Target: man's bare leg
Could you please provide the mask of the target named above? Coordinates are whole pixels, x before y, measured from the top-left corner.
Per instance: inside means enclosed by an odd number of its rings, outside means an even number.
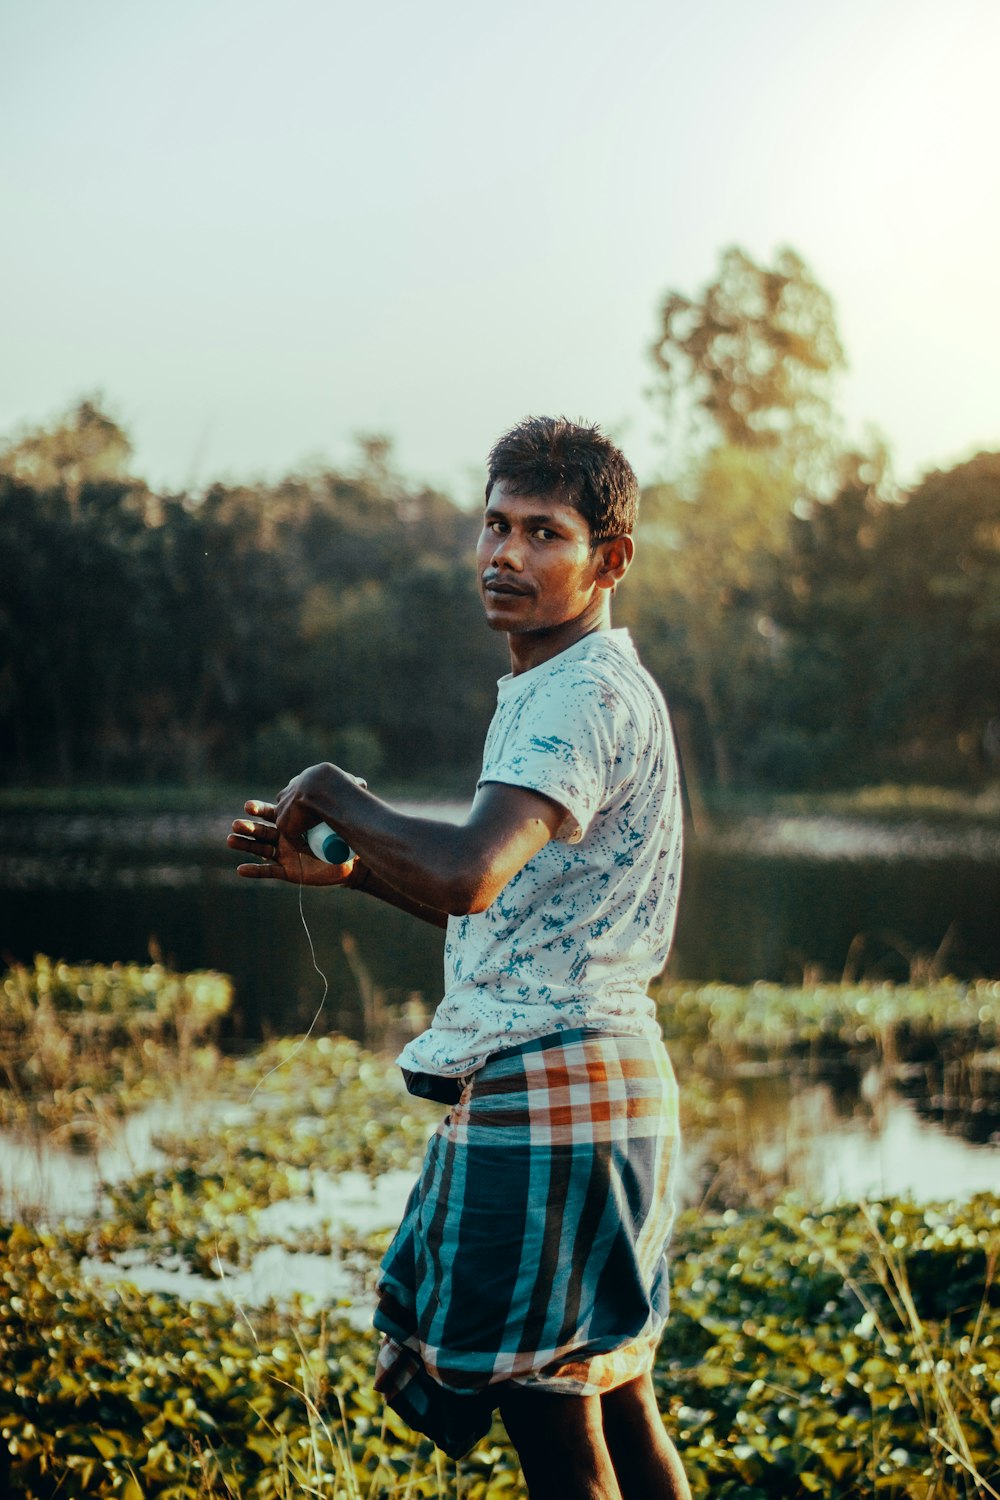
[[[601,1397],[563,1395],[511,1386],[500,1402],[500,1413],[518,1455],[531,1500],[623,1500],[604,1435]]]
[[[646,1374],[600,1397],[604,1434],[623,1500],[691,1500],[691,1491],[677,1451],[665,1431],[657,1405],[651,1376]]]

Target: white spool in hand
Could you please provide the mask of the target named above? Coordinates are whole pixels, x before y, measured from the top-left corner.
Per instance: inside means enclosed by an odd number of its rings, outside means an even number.
[[[328,864],[337,865],[347,864],[354,858],[354,854],[344,839],[325,823],[319,823],[308,830],[306,834],[306,842],[312,854],[318,859]]]

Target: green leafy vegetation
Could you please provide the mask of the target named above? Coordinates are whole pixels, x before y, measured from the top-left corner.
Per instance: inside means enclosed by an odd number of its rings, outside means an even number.
[[[682,1217],[674,1247],[674,1309],[655,1372],[661,1408],[683,1454],[696,1496],[845,1497],[870,1492],[922,1500],[986,1494],[998,1478],[1000,1327],[995,1269],[1000,1243],[1000,1199],[980,1197],[967,1205],[931,1209],[891,1204],[810,1215],[798,1207]],[[463,1495],[469,1500],[524,1493],[500,1425],[456,1471],[383,1409],[371,1391],[376,1341],[336,1317],[299,1304],[255,1310],[249,1318],[233,1307],[102,1285],[78,1275],[85,1236],[54,1236],[15,1226],[0,1235],[0,1421],[9,1493],[42,1497],[55,1491],[104,1495]]]
[[[697,1494],[750,1497],[850,1496],[875,1493],[915,1500],[992,1493],[1000,1476],[1000,1289],[995,1278],[1000,1244],[1000,1198],[988,1197],[932,1209],[893,1202],[812,1214],[796,1204],[683,1219],[674,1252],[675,1308],[656,1368],[661,1407],[678,1426],[679,1444]]]
[[[440,1111],[405,1094],[396,1067],[342,1037],[276,1041],[251,1057],[216,1058],[212,1076],[187,1074],[183,1121],[161,1140],[161,1164],[107,1190],[92,1222],[71,1229],[19,1222],[0,1227],[0,1491],[37,1500],[57,1494],[139,1497],[427,1496],[485,1500],[523,1496],[519,1472],[501,1424],[457,1467],[401,1425],[371,1391],[377,1341],[360,1316],[391,1226],[367,1234],[314,1213],[305,1229],[282,1224],[283,1205],[316,1202],[324,1185],[353,1170],[377,1185],[392,1171],[414,1171]],[[878,1493],[900,1500],[963,1500],[997,1490],[1000,1443],[1000,1196],[929,1207],[894,1201],[823,1209],[765,1193],[757,1201],[681,1215],[673,1251],[674,1307],[655,1370],[661,1407],[699,1496],[790,1500]],[[779,1058],[796,1067],[823,1050],[891,1049],[903,1026],[946,1047],[958,1037],[991,1048],[1000,1014],[1000,985],[905,989],[666,986],[659,997],[683,1087],[686,1132],[693,1144],[713,1129],[712,1152],[726,1152],[723,1072],[733,1064]],[[4,994],[6,1033],[35,1025],[25,993],[65,1018],[126,1045],[194,1011],[207,1027],[221,1002],[220,976],[167,975],[162,969],[78,968],[41,961]],[[302,1295],[247,1308],[226,1286],[273,1246],[294,1255],[338,1257],[350,1273],[351,1297],[318,1303]],[[183,1295],[138,1290],[129,1273],[134,1266],[180,1267],[201,1279]],[[127,1106],[178,1086],[179,1074],[139,1048],[151,1072],[147,1090],[126,1088]],[[103,1084],[113,1096],[127,1070],[108,1046]],[[66,1086],[93,1062],[85,1050],[67,1062]]]
[[[246,1497],[432,1495],[454,1494],[427,1443],[416,1444],[413,1436],[372,1394],[375,1342],[338,1319],[297,1308],[255,1310],[252,1325],[230,1305],[193,1302],[85,1281],[75,1270],[81,1239],[43,1235],[16,1227],[3,1233],[0,1284],[0,1484],[7,1469],[4,1493],[38,1497],[56,1493],[138,1497],[239,1496]],[[510,1453],[496,1444],[485,1444],[465,1467],[467,1500],[511,1492],[516,1471]]]

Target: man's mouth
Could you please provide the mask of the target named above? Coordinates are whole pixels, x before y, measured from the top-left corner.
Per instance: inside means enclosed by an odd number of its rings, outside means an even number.
[[[519,586],[509,581],[487,576],[483,581],[484,590],[491,594],[509,596],[524,596],[530,591],[526,588]]]

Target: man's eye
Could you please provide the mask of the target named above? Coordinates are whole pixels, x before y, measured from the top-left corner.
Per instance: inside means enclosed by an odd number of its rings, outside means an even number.
[[[548,528],[537,528],[536,534],[545,541],[555,539],[556,533]]]

